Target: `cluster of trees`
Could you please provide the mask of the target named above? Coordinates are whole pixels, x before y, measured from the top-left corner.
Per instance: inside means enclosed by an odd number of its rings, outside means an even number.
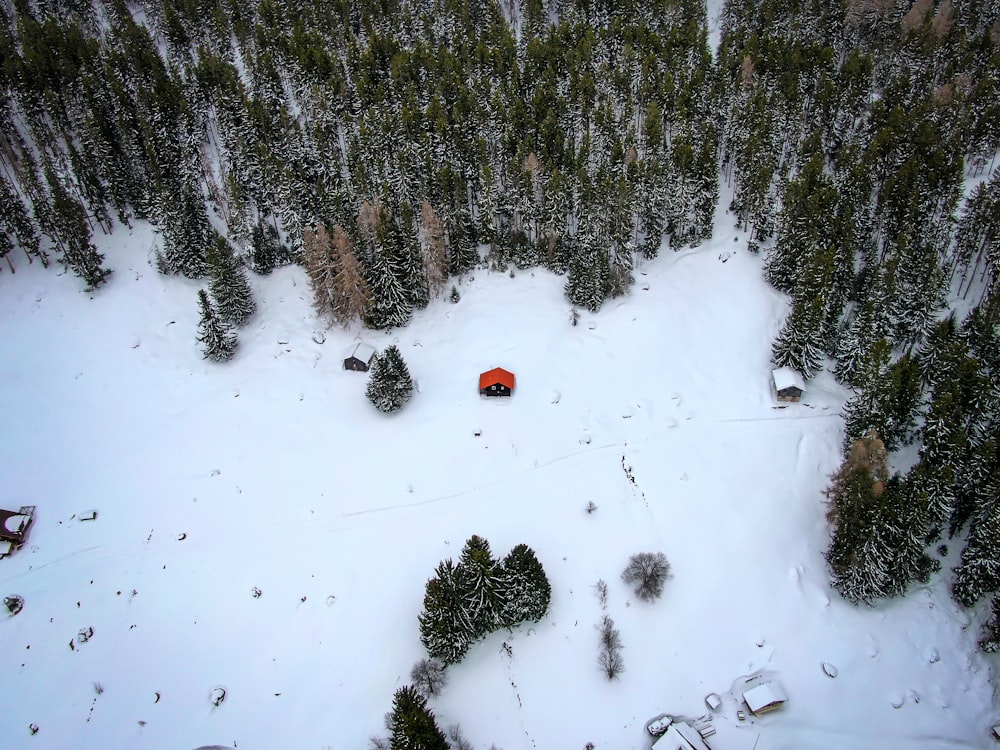
[[[531,548],[523,544],[515,546],[507,556],[499,560],[494,558],[487,539],[474,535],[465,543],[457,565],[449,558],[440,563],[426,585],[422,612],[419,617],[420,638],[429,655],[447,665],[459,662],[473,643],[500,628],[511,628],[525,621],[537,622],[547,613],[551,595],[551,587],[542,566]]]
[[[870,602],[904,593],[913,581],[926,581],[945,557],[944,535],[963,550],[953,573],[955,599],[967,607],[1000,592],[1000,505],[1000,453],[996,437],[1000,432],[1000,174],[990,176],[1000,141],[1000,8],[990,3],[851,1],[837,6],[811,0],[791,5],[773,0],[730,0],[724,7],[718,65],[721,102],[728,108],[720,127],[721,174],[734,191],[730,210],[738,223],[752,231],[751,249],[767,247],[765,270],[768,282],[791,297],[791,312],[773,344],[773,360],[810,376],[831,361],[836,377],[855,391],[845,410],[845,460],[829,488],[831,540],[827,555],[834,586],[852,601]],[[905,473],[892,472],[892,453],[905,448],[918,458]],[[976,186],[966,195],[969,177]]]
[[[615,4],[575,0],[529,0],[513,3],[460,0],[392,0],[384,3],[200,0],[89,0],[48,3],[6,0],[0,5],[0,119],[9,138],[0,150],[1,254],[12,271],[18,245],[27,259],[47,262],[51,251],[93,287],[107,274],[90,236],[144,218],[161,230],[161,270],[200,278],[219,231],[251,257],[251,268],[266,270],[303,252],[322,314],[381,327],[400,325],[451,277],[476,264],[484,244],[494,267],[543,265],[568,274],[567,293],[575,303],[595,310],[606,297],[628,289],[636,253],[653,256],[665,238],[678,247],[709,237],[717,191],[717,133],[713,62],[706,45],[705,6],[697,0],[636,0]],[[311,248],[309,234],[325,226],[328,235]],[[294,246],[281,251],[281,236]]]

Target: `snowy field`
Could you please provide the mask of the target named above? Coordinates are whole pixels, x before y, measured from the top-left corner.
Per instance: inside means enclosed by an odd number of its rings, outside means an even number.
[[[560,278],[542,270],[466,278],[458,305],[436,300],[405,329],[390,332],[323,330],[311,312],[305,274],[293,267],[253,281],[260,310],[245,330],[235,360],[223,366],[203,361],[195,341],[197,283],[156,275],[149,258],[154,236],[143,226],[104,243],[115,276],[93,299],[69,276],[24,265],[0,279],[0,398],[3,487],[0,507],[38,506],[28,546],[0,563],[0,594],[24,596],[24,612],[0,621],[0,746],[5,748],[190,750],[207,744],[250,750],[362,750],[371,735],[383,734],[383,716],[421,653],[417,623],[425,582],[441,558],[456,556],[470,534],[486,536],[499,557],[521,541],[534,548],[554,587],[549,618],[476,644],[432,705],[443,728],[458,722],[476,748],[625,750],[650,747],[644,724],[659,713],[703,715],[708,692],[727,693],[738,678],[762,669],[777,676],[790,697],[785,708],[752,722],[737,722],[734,703],[724,705],[712,750],[986,748],[996,715],[988,660],[975,651],[976,629],[948,597],[945,579],[879,608],[854,608],[829,590],[822,554],[827,541],[822,490],[840,460],[842,390],[827,373],[812,381],[804,402],[777,410],[768,385],[770,343],[786,312],[786,302],[761,281],[760,262],[721,224],[711,244],[643,264],[633,293],[572,325]],[[397,342],[420,389],[406,409],[393,417],[377,413],[364,398],[366,375],[342,370],[342,359],[358,336],[380,349]],[[675,574],[659,602],[639,603],[619,577],[630,553],[663,550]],[[596,665],[599,578],[609,584],[608,612],[622,632],[626,672],[609,684]],[[496,365],[517,373],[517,393],[503,404],[478,397],[478,373]],[[227,691],[219,707],[210,700],[217,686]]]

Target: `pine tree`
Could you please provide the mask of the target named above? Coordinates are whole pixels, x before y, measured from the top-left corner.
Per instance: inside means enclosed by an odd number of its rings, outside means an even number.
[[[278,266],[288,262],[288,254],[287,249],[283,248],[280,242],[278,231],[273,224],[260,220],[252,227],[250,239],[250,248],[248,253],[251,270],[261,275],[268,275]]]
[[[500,613],[499,622],[502,627],[511,627],[525,621],[538,622],[547,612],[551,597],[551,587],[543,568],[532,549],[524,544],[519,544],[512,549],[500,564],[507,594],[507,598]]]
[[[821,300],[817,297],[809,301],[795,301],[792,311],[772,345],[772,360],[777,367],[788,366],[800,372],[807,378],[811,378],[821,369],[823,361]]]
[[[458,574],[452,561],[448,559],[439,564],[434,575],[426,584],[423,609],[418,619],[421,641],[430,656],[448,664],[456,663],[463,658],[474,639],[472,624],[469,620],[459,585]]]
[[[382,353],[376,356],[371,368],[366,394],[370,402],[380,411],[387,413],[398,411],[410,400],[413,390],[413,382],[408,369],[397,346],[391,345]]]
[[[199,290],[198,295],[199,306],[201,314],[198,330],[197,340],[202,344],[203,356],[214,361],[225,361],[230,359],[235,352],[238,343],[236,335],[227,323],[223,321],[214,309],[205,290]]]
[[[992,599],[991,608],[991,617],[984,625],[981,638],[979,642],[980,648],[986,653],[995,653],[1000,652],[1000,596],[995,595]]]
[[[955,581],[953,587],[953,596],[962,606],[971,607],[985,595],[1000,592],[1000,502],[995,501],[982,518],[975,523],[961,558],[961,563],[955,570]]]
[[[457,576],[464,606],[473,629],[473,638],[477,639],[485,636],[500,626],[502,622],[502,616],[509,599],[507,582],[502,574],[497,561],[493,556],[488,540],[473,534],[467,541],[461,553],[457,567]]]
[[[831,572],[831,583],[848,601],[871,603],[878,599],[903,593],[919,563],[923,549],[918,540],[916,550],[913,543],[922,528],[913,528],[925,514],[906,504],[907,495],[901,490],[898,480],[889,481],[885,446],[876,433],[871,432],[854,443],[827,491],[828,502],[827,519],[831,526],[831,540],[825,556]],[[909,496],[920,502],[920,494]]]
[[[218,235],[207,256],[209,276],[209,289],[216,313],[222,321],[234,326],[243,326],[257,309],[245,271],[236,258],[232,247],[226,239]]]
[[[62,251],[62,262],[86,283],[86,290],[91,291],[104,284],[111,271],[103,267],[104,256],[97,251],[91,241],[91,235],[84,209],[80,202],[70,195],[63,183],[50,170],[46,170],[46,175],[52,194],[52,217],[54,238]]]
[[[412,687],[407,685],[397,690],[394,696],[392,710],[387,719],[387,728],[390,733],[389,744],[390,750],[449,750],[449,745],[445,735],[437,725],[433,712],[427,706],[426,699]]]

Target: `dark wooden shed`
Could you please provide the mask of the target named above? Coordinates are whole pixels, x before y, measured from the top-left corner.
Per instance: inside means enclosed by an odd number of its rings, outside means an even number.
[[[514,374],[502,368],[498,367],[481,374],[479,381],[479,389],[481,395],[496,397],[510,397],[515,389],[516,380]]]
[[[344,369],[365,372],[369,370],[372,361],[376,353],[374,348],[359,341],[344,360]]]

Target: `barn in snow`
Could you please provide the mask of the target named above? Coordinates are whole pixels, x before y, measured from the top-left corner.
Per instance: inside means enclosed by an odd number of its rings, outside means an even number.
[[[511,396],[515,388],[515,375],[507,370],[498,367],[481,374],[479,380],[479,389],[481,395],[490,396],[503,396],[507,397]]]

